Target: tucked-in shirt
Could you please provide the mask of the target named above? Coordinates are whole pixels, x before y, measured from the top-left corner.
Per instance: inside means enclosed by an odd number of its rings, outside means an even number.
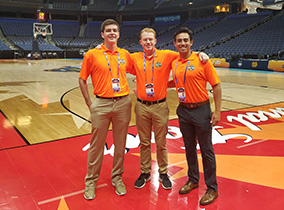
[[[84,80],[87,80],[88,77],[91,76],[93,87],[93,94],[103,97],[114,97],[123,96],[129,94],[130,90],[127,82],[126,73],[127,72],[134,74],[133,71],[133,64],[130,55],[128,51],[117,47],[117,49],[113,52],[107,49],[103,43],[100,49],[92,49],[87,52],[84,57],[79,77]],[[116,79],[119,78],[120,84],[120,91],[118,92],[113,91],[112,83],[112,79]],[[109,66],[106,58],[104,53],[106,53],[109,62]],[[120,64],[118,64],[118,53],[120,58]]]
[[[133,61],[136,77],[137,97],[143,100],[152,101],[163,99],[167,96],[167,87],[169,76],[171,69],[171,64],[173,60],[177,58],[179,54],[173,51],[167,50],[159,50],[155,49],[155,55],[154,59],[153,56],[149,58],[145,55],[145,69],[144,66],[144,52],[139,52],[131,54],[131,57]],[[147,97],[145,84],[153,84],[154,90],[154,97]],[[153,63],[153,58],[154,60],[154,66]]]
[[[217,84],[221,82],[214,67],[210,61],[203,64],[195,53],[191,53],[190,57],[188,59],[184,59],[179,57],[172,62],[172,71],[173,79],[177,88],[181,88],[181,87],[185,88],[186,101],[183,102],[188,103],[196,103],[205,101],[209,99],[208,91],[206,90],[207,82],[209,82],[211,86],[215,86]],[[185,70],[188,63],[188,65],[185,77]]]

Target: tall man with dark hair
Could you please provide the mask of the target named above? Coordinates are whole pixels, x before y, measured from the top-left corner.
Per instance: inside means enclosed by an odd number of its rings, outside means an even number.
[[[129,52],[117,46],[117,41],[119,37],[119,25],[115,20],[107,19],[101,24],[101,35],[104,41],[100,49],[93,49],[88,51],[84,57],[81,70],[79,77],[79,83],[81,91],[87,105],[90,110],[92,126],[92,136],[90,140],[90,146],[88,154],[88,161],[87,174],[85,178],[85,191],[84,196],[87,200],[91,200],[95,198],[95,189],[99,176],[102,164],[104,153],[104,147],[110,123],[112,122],[112,126],[114,146],[113,168],[111,174],[112,184],[115,188],[118,195],[122,195],[126,194],[125,186],[122,180],[122,175],[124,171],[124,162],[126,139],[129,124],[131,117],[131,109],[132,103],[129,94],[130,90],[126,78],[126,71],[131,72],[133,67]],[[94,101],[91,101],[89,94],[86,79],[91,76],[93,88],[93,93],[96,97]]]
[[[186,151],[186,157],[188,165],[188,180],[185,185],[180,188],[179,193],[181,194],[185,194],[198,187],[199,177],[198,161],[196,148],[198,140],[200,146],[203,164],[205,182],[208,188],[205,194],[200,201],[200,205],[206,205],[214,202],[214,201],[218,196],[218,189],[216,175],[216,166],[215,155],[212,144],[212,127],[218,124],[220,120],[221,104],[221,89],[220,80],[215,69],[211,63],[212,62],[201,63],[197,56],[190,50],[193,42],[193,33],[187,28],[180,28],[174,35],[174,43],[176,48],[179,53],[179,57],[174,61],[172,63],[172,72],[178,97],[180,103],[177,109],[177,113],[179,120],[180,129],[182,133]],[[215,111],[212,116],[209,100],[209,97],[206,88],[207,81],[212,86],[215,106]]]

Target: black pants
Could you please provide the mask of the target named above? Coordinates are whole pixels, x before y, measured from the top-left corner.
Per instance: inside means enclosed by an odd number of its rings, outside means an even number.
[[[208,104],[195,108],[191,109],[181,105],[178,106],[177,110],[177,114],[179,118],[179,123],[180,129],[182,133],[186,151],[186,157],[188,165],[188,174],[189,180],[195,183],[199,183],[199,173],[197,151],[196,147],[197,145],[197,139],[200,146],[201,151],[205,182],[208,188],[210,188],[217,192],[218,188],[217,186],[216,171],[216,166],[215,155],[214,150],[212,144],[212,128],[210,123],[212,114],[209,102]]]

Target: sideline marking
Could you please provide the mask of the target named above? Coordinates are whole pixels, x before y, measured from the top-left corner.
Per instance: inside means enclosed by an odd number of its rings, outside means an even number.
[[[268,140],[266,139],[262,139],[264,140],[261,140],[257,142],[250,143],[245,145],[239,146],[237,147],[238,149],[241,148],[248,146],[249,146],[260,143]]]
[[[71,193],[63,195],[49,199],[42,201],[38,202],[38,205],[40,205],[52,202],[58,200],[59,200],[63,197],[62,196],[65,198],[80,194],[84,192],[84,190],[79,190],[81,191],[78,191]],[[105,183],[100,185],[99,185],[95,188],[99,188],[107,186],[107,184]]]

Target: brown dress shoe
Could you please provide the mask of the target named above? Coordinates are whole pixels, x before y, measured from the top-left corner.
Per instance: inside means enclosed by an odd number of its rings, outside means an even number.
[[[200,186],[196,183],[190,182],[192,181],[187,181],[185,185],[183,185],[179,191],[179,194],[185,194],[189,193],[194,189],[199,187]]]
[[[200,200],[200,205],[207,205],[213,203],[218,196],[218,192],[217,192],[212,189],[207,189],[206,193],[204,195]]]

